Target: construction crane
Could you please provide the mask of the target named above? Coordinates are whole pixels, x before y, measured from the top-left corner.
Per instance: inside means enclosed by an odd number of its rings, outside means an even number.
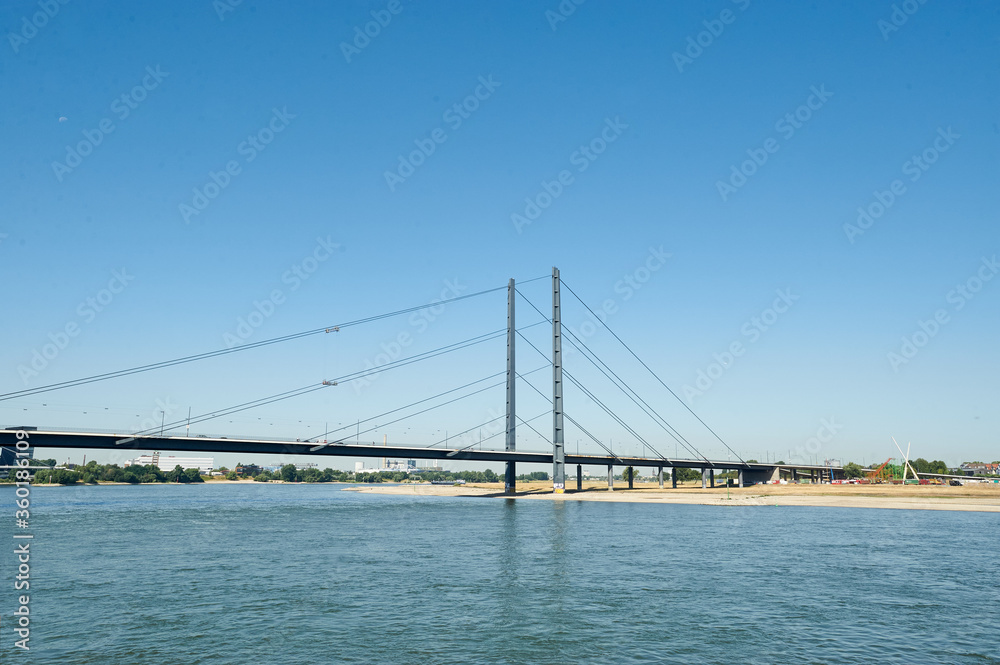
[[[890,481],[892,478],[892,471],[889,466],[893,458],[889,458],[877,468],[866,474],[868,481],[872,483],[882,483]]]

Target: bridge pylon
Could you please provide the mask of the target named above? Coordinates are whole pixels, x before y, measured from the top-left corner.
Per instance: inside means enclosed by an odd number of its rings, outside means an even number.
[[[553,487],[554,493],[563,493],[565,489],[565,455],[563,413],[562,341],[561,326],[560,280],[558,268],[553,267],[552,280],[553,293],[552,297],[553,355],[552,359],[553,369]]]
[[[515,353],[515,280],[511,278],[508,284],[507,352],[506,393],[506,428],[505,449],[508,453],[516,450],[516,429],[515,394],[516,376]],[[516,462],[507,460],[505,468],[505,494],[512,495],[516,493]]]

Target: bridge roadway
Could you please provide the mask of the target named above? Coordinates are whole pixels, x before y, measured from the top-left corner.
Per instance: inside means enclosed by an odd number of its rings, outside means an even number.
[[[358,457],[383,457],[397,459],[418,459],[459,460],[473,462],[513,462],[540,464],[553,464],[552,452],[457,449],[352,443],[330,443],[269,439],[163,435],[134,437],[127,433],[68,431],[27,429],[28,440],[34,448],[51,448],[236,453],[252,453],[278,455]],[[813,465],[754,463],[743,463],[738,461],[582,454],[566,453],[566,464],[609,467],[628,466],[647,468],[687,468],[705,471],[743,470],[752,479],[776,478],[779,471],[816,473],[829,472],[831,467]],[[14,447],[19,429],[2,429],[0,433],[0,447]],[[841,471],[841,467],[833,467],[834,471]]]

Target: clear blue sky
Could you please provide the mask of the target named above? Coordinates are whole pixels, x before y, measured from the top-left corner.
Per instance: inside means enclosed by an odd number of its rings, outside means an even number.
[[[507,5],[450,2],[226,3],[68,5],[5,2],[1,14],[0,266],[5,314],[0,393],[225,347],[255,305],[277,290],[280,302],[252,333],[249,342],[323,326],[549,274],[552,266],[593,308],[612,300],[609,324],[742,456],[880,461],[895,454],[890,435],[930,460],[997,459],[1000,282],[990,261],[998,252],[1000,8],[986,2],[916,2],[894,13],[893,3],[585,2],[563,17],[555,0]],[[0,403],[2,424],[128,429],[150,421],[205,412],[358,371],[402,332],[411,335],[403,357],[504,327],[505,296],[500,292],[447,306],[433,322],[399,318],[194,364]],[[197,426],[206,433],[309,436],[328,423],[346,424],[504,370],[504,346],[501,340],[381,375],[369,386],[344,385]],[[407,422],[382,426],[361,438],[426,444],[487,420],[504,407],[501,388]],[[729,453],[603,332],[586,341],[706,455],[724,458]],[[566,367],[666,455],[675,444],[576,355]],[[570,386],[565,409],[617,450],[641,453],[640,444]],[[545,412],[543,399],[523,384],[518,408],[525,418]],[[565,322],[580,332],[585,311],[566,293]],[[547,280],[522,289],[545,312],[550,307]],[[522,343],[518,368],[526,373],[545,361]],[[547,442],[522,426],[519,446],[544,451]],[[599,450],[571,427],[569,449]],[[543,351],[550,347],[543,325],[525,332]],[[525,325],[540,319],[523,300],[517,314]],[[528,378],[545,394],[551,390],[544,369]],[[547,437],[549,417],[532,422]]]

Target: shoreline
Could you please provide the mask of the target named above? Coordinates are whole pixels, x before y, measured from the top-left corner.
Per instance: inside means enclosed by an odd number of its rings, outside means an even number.
[[[504,495],[502,485],[488,486],[475,484],[463,486],[420,485],[368,486],[351,487],[343,491],[395,495],[565,501],[593,501],[698,505],[729,507],[743,506],[864,508],[914,510],[937,510],[971,512],[1000,512],[1000,486],[971,487],[923,486],[832,486],[828,485],[770,486],[755,486],[744,488],[715,488],[687,487],[661,490],[656,486],[608,491],[606,485],[586,487],[582,491],[570,490],[562,494],[554,494],[550,487],[522,487],[519,483],[517,495],[511,496]]]

